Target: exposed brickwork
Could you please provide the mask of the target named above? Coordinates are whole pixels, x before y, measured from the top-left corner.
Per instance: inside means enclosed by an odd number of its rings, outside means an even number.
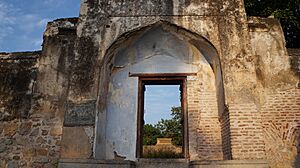
[[[197,147],[197,128],[200,120],[200,116],[201,110],[200,112],[199,98],[198,94],[199,96],[200,89],[197,90],[199,91],[193,91],[195,90],[197,85],[195,83],[197,82],[193,81],[190,81],[190,79],[187,83],[187,94],[188,114],[188,122],[189,142],[189,151],[191,159],[197,159],[197,150],[196,145]],[[196,102],[193,101],[196,100]]]
[[[256,75],[258,82],[263,87],[258,91],[259,95],[256,97],[258,110],[260,111],[265,147],[266,158],[270,164],[271,167],[300,167],[299,160],[299,126],[300,104],[299,100],[300,60],[300,49],[287,49],[289,55],[287,55],[284,41],[282,29],[278,20],[267,18],[249,18],[249,24],[252,50],[256,59],[255,63],[256,67]]]
[[[232,153],[233,159],[261,159],[265,158],[265,146],[263,136],[262,123],[261,119],[261,115],[257,108],[255,104],[233,104],[229,106],[230,121],[231,137]]]
[[[264,129],[264,133],[266,148],[267,159],[268,159],[272,167],[296,167],[300,166],[299,145],[300,121],[300,89],[292,89],[279,91],[269,95],[265,104],[262,108],[262,118]]]
[[[232,159],[231,146],[230,125],[230,121],[228,109],[225,109],[225,110],[222,116],[221,117],[221,121],[220,119],[221,125],[222,140],[223,158],[225,160],[230,160]]]
[[[223,158],[222,148],[221,131],[220,123],[218,119],[218,114],[217,101],[215,87],[210,85],[210,81],[214,81],[214,79],[202,77],[206,73],[202,72],[203,74],[199,74],[197,80],[188,80],[187,91],[188,99],[187,97],[188,111],[189,135],[189,143],[190,149],[191,159],[210,160],[222,160]]]

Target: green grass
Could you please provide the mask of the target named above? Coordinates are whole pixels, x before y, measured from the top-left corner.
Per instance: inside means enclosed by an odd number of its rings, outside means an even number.
[[[154,150],[143,154],[143,157],[146,158],[183,158],[183,154],[181,153],[177,153],[173,151],[165,150]]]

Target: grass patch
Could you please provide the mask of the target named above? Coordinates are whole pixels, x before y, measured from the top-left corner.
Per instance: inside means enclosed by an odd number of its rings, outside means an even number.
[[[146,151],[148,152],[143,154],[143,158],[183,158],[183,154],[181,153],[177,153],[173,151],[167,150],[152,150],[150,151]]]

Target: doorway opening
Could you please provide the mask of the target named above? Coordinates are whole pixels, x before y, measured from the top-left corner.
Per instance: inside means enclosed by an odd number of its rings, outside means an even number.
[[[139,117],[138,126],[137,153],[138,158],[185,158],[187,153],[187,121],[185,111],[186,113],[186,97],[186,77],[139,77],[139,88],[138,119]]]

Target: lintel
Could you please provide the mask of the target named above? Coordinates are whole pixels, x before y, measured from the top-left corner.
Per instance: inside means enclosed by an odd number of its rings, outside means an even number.
[[[182,77],[191,76],[195,76],[198,74],[196,73],[130,73],[129,71],[129,77]]]

